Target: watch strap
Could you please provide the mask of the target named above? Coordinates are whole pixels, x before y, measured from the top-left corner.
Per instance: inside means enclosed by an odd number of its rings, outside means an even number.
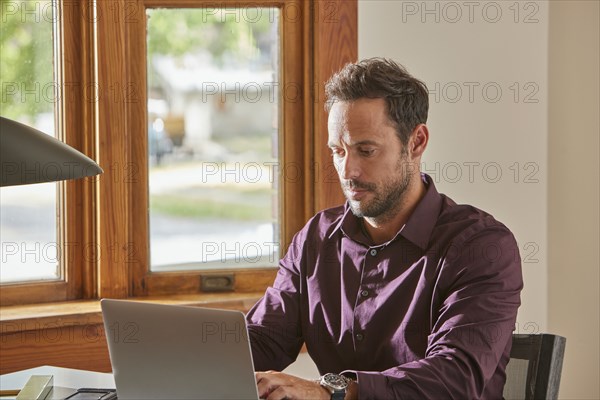
[[[331,396],[331,400],[344,400],[346,396],[346,390],[344,389],[340,390],[334,390]]]

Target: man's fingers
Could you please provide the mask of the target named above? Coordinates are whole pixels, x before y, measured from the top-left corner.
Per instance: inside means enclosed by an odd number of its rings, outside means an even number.
[[[266,399],[267,400],[288,400],[297,399],[298,397],[294,395],[293,391],[293,387],[289,386],[281,386],[271,392]]]
[[[283,384],[285,384],[287,375],[274,371],[268,371],[264,372],[256,372],[255,375],[257,383],[258,394],[260,398],[266,398],[272,392]]]
[[[327,390],[322,387],[316,382],[303,379],[279,372],[273,371],[259,372],[255,373],[259,395],[260,398],[265,398],[269,400],[278,400],[317,399],[330,400],[330,395]]]
[[[257,382],[258,382],[266,377],[271,377],[276,375],[281,374],[281,373],[277,371],[269,370],[270,371],[259,372],[255,372],[255,377]]]

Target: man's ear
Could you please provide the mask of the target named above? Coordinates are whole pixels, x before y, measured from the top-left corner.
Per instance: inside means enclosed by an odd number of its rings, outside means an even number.
[[[427,126],[424,124],[418,124],[415,128],[411,134],[408,145],[409,149],[409,154],[414,158],[420,158],[424,152],[428,144],[429,134]]]

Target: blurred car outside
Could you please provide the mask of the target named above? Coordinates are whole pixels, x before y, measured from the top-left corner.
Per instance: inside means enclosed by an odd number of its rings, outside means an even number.
[[[149,122],[148,127],[148,135],[149,157],[151,165],[160,165],[164,156],[173,152],[173,142],[169,136],[166,133],[164,129],[164,121],[160,118],[156,118],[153,122]]]

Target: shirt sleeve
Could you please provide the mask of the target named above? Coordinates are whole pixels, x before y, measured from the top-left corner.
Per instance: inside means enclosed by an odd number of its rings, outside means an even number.
[[[521,263],[517,245],[511,232],[503,226],[486,229],[470,237],[461,244],[450,246],[439,266],[432,305],[432,329],[428,337],[426,353],[423,359],[393,367],[384,371],[348,371],[356,374],[360,399],[436,399],[445,398],[470,399],[481,398],[485,387],[501,364],[507,362],[522,286]]]
[[[272,287],[268,287],[265,294],[246,315],[255,371],[275,370],[280,371],[284,369],[296,359],[303,343],[300,321],[300,275],[297,265],[298,256],[300,252],[298,244],[300,241],[298,233],[291,244],[285,257],[280,260],[278,273]]]

